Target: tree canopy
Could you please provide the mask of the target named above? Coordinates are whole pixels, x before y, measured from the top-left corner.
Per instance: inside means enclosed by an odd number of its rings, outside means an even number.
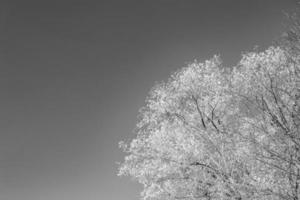
[[[119,170],[119,175],[129,175],[143,185],[144,189],[140,196],[145,199],[162,199],[166,200],[181,199],[191,200],[198,199],[234,199],[238,200],[251,199],[288,199],[295,200],[300,198],[300,66],[299,53],[291,53],[291,48],[277,47],[272,46],[262,52],[253,52],[245,53],[239,63],[232,67],[224,66],[218,55],[204,62],[194,62],[172,74],[168,81],[157,84],[152,88],[146,101],[146,105],[141,109],[136,129],[136,137],[128,144],[121,141],[120,145],[127,154]]]

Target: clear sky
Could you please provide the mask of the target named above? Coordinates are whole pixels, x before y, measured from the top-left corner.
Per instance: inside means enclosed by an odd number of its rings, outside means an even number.
[[[0,200],[138,200],[140,187],[128,178],[116,176],[118,167],[116,163],[123,160],[124,155],[118,148],[118,141],[132,138],[139,108],[143,107],[148,91],[156,81],[166,80],[171,73],[191,61],[208,59],[215,54],[220,54],[225,65],[234,65],[240,58],[240,52],[250,51],[257,45],[262,49],[268,47],[285,29],[286,21],[282,12],[296,9],[297,0],[124,0],[116,1],[38,0],[1,0],[0,5],[0,164]]]

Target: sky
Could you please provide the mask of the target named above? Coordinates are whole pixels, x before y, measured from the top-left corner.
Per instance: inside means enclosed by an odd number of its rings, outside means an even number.
[[[225,66],[235,65],[241,57],[241,52],[250,51],[257,46],[262,50],[273,44],[286,28],[285,12],[292,12],[298,5],[296,0],[140,0],[100,1],[54,0],[48,1],[34,0],[1,0],[0,5],[0,163],[0,200],[138,200],[141,187],[129,178],[117,176],[118,162],[122,162],[125,155],[118,147],[118,141],[123,140],[128,141],[134,137],[133,130],[137,121],[138,110],[145,104],[145,99],[149,91],[154,84],[168,78],[170,74],[193,60],[204,61],[216,54],[221,55]]]

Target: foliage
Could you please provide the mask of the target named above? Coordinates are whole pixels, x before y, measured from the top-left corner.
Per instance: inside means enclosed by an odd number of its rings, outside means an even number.
[[[150,92],[145,105],[140,111],[140,115],[136,130],[136,137],[129,145],[121,141],[120,145],[127,154],[124,161],[120,167],[119,175],[128,175],[144,185],[144,189],[141,195],[144,199],[163,199],[167,200],[180,199],[241,199],[291,199],[295,200],[300,198],[300,68],[298,53],[291,53],[291,48],[270,47],[263,52],[251,52],[243,55],[241,60],[237,66],[230,68],[224,66],[218,56],[202,63],[194,62],[174,73],[167,82],[155,85]]]
[[[299,107],[299,65],[297,61],[290,58],[286,52],[280,48],[271,47],[264,52],[260,53],[253,52],[245,54],[237,67],[231,69],[223,66],[220,58],[216,56],[210,60],[203,63],[193,63],[173,74],[167,83],[158,84],[151,90],[145,107],[141,109],[139,122],[136,129],[137,137],[127,146],[122,142],[124,149],[128,154],[120,168],[120,175],[130,175],[145,186],[141,196],[145,199],[294,199],[299,197],[300,162]]]

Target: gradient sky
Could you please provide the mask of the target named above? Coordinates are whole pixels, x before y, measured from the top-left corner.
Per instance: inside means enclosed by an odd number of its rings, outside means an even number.
[[[225,65],[233,65],[239,61],[241,52],[250,51],[257,45],[262,49],[268,47],[285,29],[286,21],[282,12],[296,9],[297,0],[141,0],[99,1],[53,0],[46,1],[18,0],[1,0],[0,5],[0,164],[0,200],[138,200],[141,187],[126,177],[117,177],[117,163],[123,160],[124,155],[118,147],[118,141],[132,138],[139,108],[143,106],[148,92],[156,81],[166,80],[171,73],[191,61],[208,59],[215,54],[220,54]]]

